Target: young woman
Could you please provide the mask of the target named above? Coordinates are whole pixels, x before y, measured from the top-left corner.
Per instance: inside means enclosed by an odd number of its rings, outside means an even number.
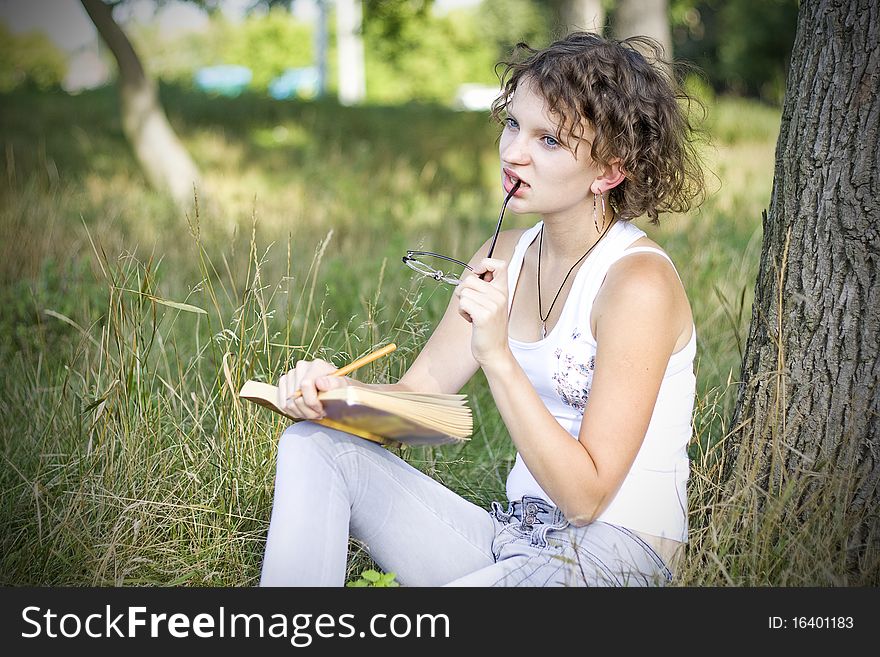
[[[703,188],[689,123],[662,68],[651,66],[635,47],[651,44],[644,38],[619,42],[576,32],[538,52],[527,48],[525,60],[508,64],[493,114],[504,123],[500,143],[500,178],[505,194],[520,182],[508,205],[513,212],[538,214],[542,220],[531,229],[502,231],[491,259],[488,241],[471,259],[474,272],[461,281],[437,329],[401,380],[387,389],[456,393],[481,367],[518,454],[507,480],[507,506],[494,502],[490,511],[474,505],[374,443],[306,421],[290,426],[280,438],[274,502],[261,579],[261,585],[343,585],[349,535],[363,541],[378,564],[408,586],[662,585],[670,581],[677,556],[687,539],[687,453],[695,388],[693,365],[696,340],[690,305],[670,258],[629,221],[645,214],[654,222],[661,211],[685,211]],[[317,359],[300,362],[279,381],[280,406],[304,421],[324,414],[316,393],[338,386],[367,384],[328,376],[336,367]]]

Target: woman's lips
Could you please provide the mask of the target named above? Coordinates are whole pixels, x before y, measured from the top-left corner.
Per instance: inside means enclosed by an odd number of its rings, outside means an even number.
[[[514,194],[514,196],[520,196],[524,194],[524,189],[528,187],[528,184],[523,181],[511,171],[506,168],[502,170],[504,174],[503,179],[503,187],[506,193],[510,192],[517,180],[521,181],[520,186]]]

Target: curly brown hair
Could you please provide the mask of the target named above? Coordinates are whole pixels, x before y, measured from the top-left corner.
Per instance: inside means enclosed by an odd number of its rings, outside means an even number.
[[[585,118],[596,133],[589,154],[598,165],[606,165],[618,157],[626,176],[624,181],[609,191],[609,201],[621,219],[630,220],[645,214],[656,224],[660,212],[685,212],[701,203],[705,194],[703,172],[696,145],[703,133],[692,124],[689,115],[693,103],[700,104],[682,90],[671,75],[672,66],[663,60],[661,46],[648,37],[633,37],[619,41],[584,32],[575,32],[541,50],[532,49],[525,43],[516,44],[511,61],[500,62],[502,93],[492,105],[492,116],[500,122],[518,84],[525,78],[535,85],[560,121],[557,138],[567,132],[577,140],[582,137]]]

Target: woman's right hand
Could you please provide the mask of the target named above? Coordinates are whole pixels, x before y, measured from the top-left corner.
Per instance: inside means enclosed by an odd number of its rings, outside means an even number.
[[[350,385],[346,377],[329,376],[338,369],[332,364],[320,359],[310,361],[298,361],[293,369],[280,377],[278,384],[278,401],[276,405],[285,413],[295,418],[302,419],[322,419],[325,415],[322,403],[317,399],[318,392]],[[292,396],[299,390],[303,394],[292,400]]]

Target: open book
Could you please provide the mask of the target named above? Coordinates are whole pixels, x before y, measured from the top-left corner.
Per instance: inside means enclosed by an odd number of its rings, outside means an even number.
[[[468,439],[472,431],[472,416],[464,394],[442,394],[382,391],[350,385],[319,393],[327,418],[313,422],[359,436],[381,444],[432,445],[461,442]],[[289,417],[276,406],[278,391],[276,386],[251,380],[246,382],[239,393],[241,397]]]

